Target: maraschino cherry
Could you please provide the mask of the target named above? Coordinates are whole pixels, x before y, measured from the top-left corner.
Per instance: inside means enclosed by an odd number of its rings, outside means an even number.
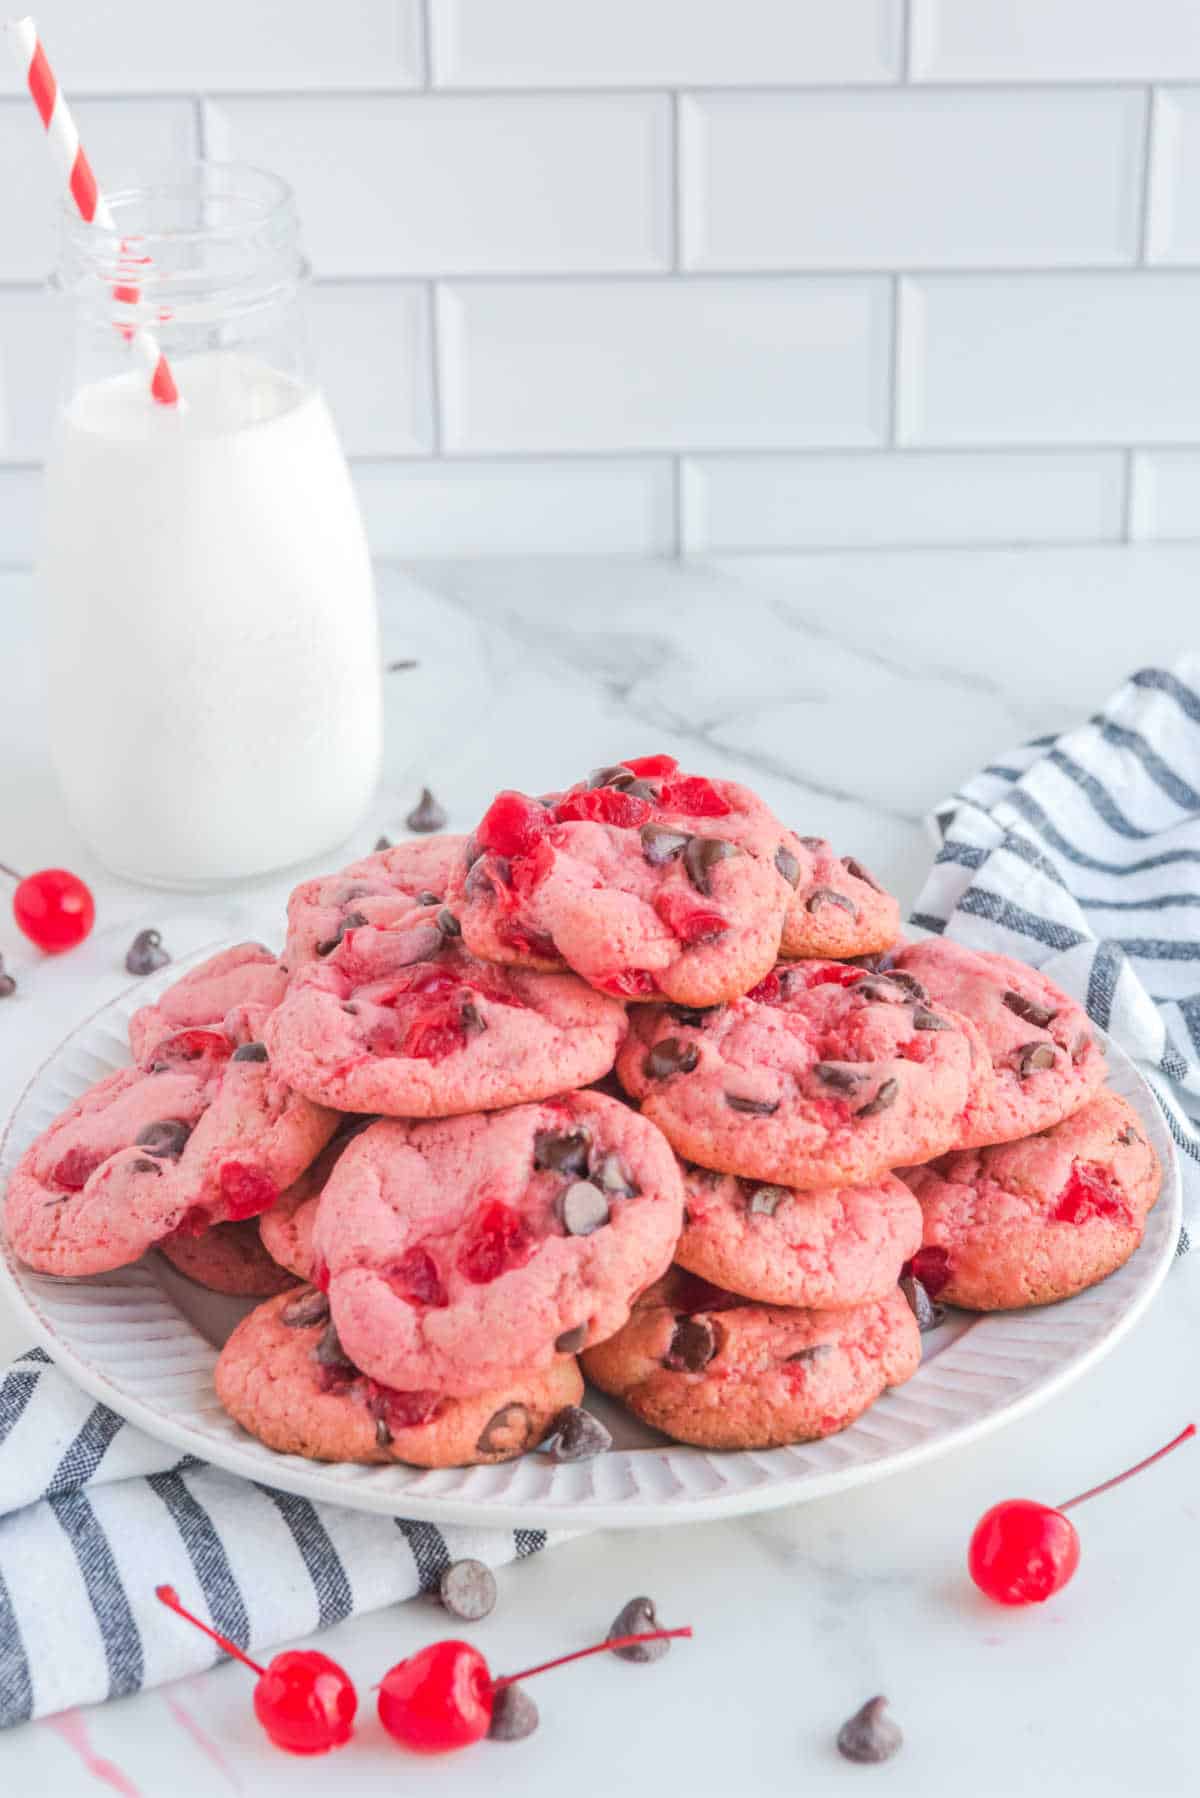
[[[12,901],[15,921],[24,934],[38,947],[47,953],[59,953],[74,947],[88,936],[94,924],[95,908],[92,892],[79,877],[64,869],[48,868],[23,877],[15,870],[0,862],[0,872],[17,882]]]
[[[1075,1573],[1081,1552],[1078,1535],[1066,1511],[1120,1484],[1157,1461],[1197,1433],[1195,1424],[1189,1424],[1171,1442],[1128,1470],[1088,1490],[1056,1508],[1025,1499],[1003,1501],[986,1512],[972,1534],[968,1555],[968,1568],[973,1581],[986,1596],[1001,1604],[1012,1606],[1043,1602],[1066,1585]]]
[[[260,1723],[275,1746],[295,1754],[317,1755],[343,1745],[351,1739],[358,1695],[347,1673],[330,1658],[316,1651],[286,1651],[274,1657],[264,1669],[234,1643],[201,1621],[182,1605],[174,1588],[162,1584],[155,1589],[158,1600],[199,1629],[259,1676],[254,1693],[254,1708]]]
[[[497,1697],[503,1689],[568,1662],[636,1644],[691,1637],[689,1626],[616,1637],[507,1676],[493,1677],[482,1654],[466,1641],[448,1640],[429,1645],[391,1668],[379,1685],[378,1712],[382,1724],[397,1741],[418,1753],[440,1753],[468,1746],[487,1735]]]

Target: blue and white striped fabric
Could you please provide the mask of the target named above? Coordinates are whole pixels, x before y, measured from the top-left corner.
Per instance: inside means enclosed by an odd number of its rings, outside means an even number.
[[[995,950],[1032,963],[1084,1004],[1089,1013],[1137,1062],[1156,1093],[1182,1157],[1186,1216],[1196,1230],[1200,1200],[1200,657],[1189,655],[1169,670],[1145,669],[1131,676],[1096,717],[1060,736],[1035,739],[989,766],[937,810],[940,851],[912,915],[912,923],[978,949]],[[1179,1248],[1189,1247],[1186,1227]]]
[[[153,1597],[157,1583],[173,1584],[184,1603],[244,1648],[258,1651],[432,1587],[449,1561],[470,1555],[495,1566],[535,1552],[546,1544],[545,1532],[444,1528],[321,1505],[219,1472],[152,1439],[77,1390],[37,1347],[15,1361],[0,1378],[0,1727],[201,1671],[222,1656],[212,1643],[168,1613]]]

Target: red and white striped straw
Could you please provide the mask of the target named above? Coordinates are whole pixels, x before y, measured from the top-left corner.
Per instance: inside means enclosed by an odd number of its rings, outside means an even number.
[[[33,20],[28,17],[9,21],[6,30],[46,133],[47,142],[67,182],[72,199],[82,219],[114,234],[117,229],[108,206],[99,189],[69,108],[46,57]],[[174,376],[154,334],[141,325],[129,332],[132,344],[152,370],[150,390],[154,399],[167,407],[180,404]],[[121,284],[114,287],[114,295],[121,303],[136,304],[140,296],[137,285]]]

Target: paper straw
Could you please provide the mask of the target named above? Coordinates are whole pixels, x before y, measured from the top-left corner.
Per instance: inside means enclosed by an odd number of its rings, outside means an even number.
[[[46,133],[47,142],[62,173],[81,219],[115,234],[117,226],[98,186],[69,108],[46,57],[32,17],[9,21],[6,30]],[[171,407],[180,403],[174,376],[155,336],[142,325],[125,331],[151,370],[150,392],[157,402]],[[114,297],[123,304],[137,304],[141,289],[131,282],[114,285]]]

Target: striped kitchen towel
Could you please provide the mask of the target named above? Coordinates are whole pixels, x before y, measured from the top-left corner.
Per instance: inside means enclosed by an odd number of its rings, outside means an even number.
[[[1182,1157],[1186,1217],[1195,1231],[1200,1212],[1200,658],[1192,654],[1168,669],[1145,669],[1133,675],[1094,718],[1060,735],[1037,738],[990,764],[934,814],[941,850],[912,914],[913,925],[948,935],[972,948],[999,951],[1036,965],[1077,999],[1134,1059],[1151,1084]],[[1179,1251],[1189,1247],[1186,1226]]]
[[[258,1651],[430,1588],[451,1560],[470,1555],[495,1566],[535,1552],[548,1541],[544,1532],[440,1527],[326,1506],[219,1472],[152,1439],[73,1386],[38,1347],[17,1359],[0,1378],[0,1727],[126,1693],[201,1670],[223,1657],[209,1640],[168,1613],[153,1597],[157,1583],[174,1584],[184,1603],[244,1648]]]

